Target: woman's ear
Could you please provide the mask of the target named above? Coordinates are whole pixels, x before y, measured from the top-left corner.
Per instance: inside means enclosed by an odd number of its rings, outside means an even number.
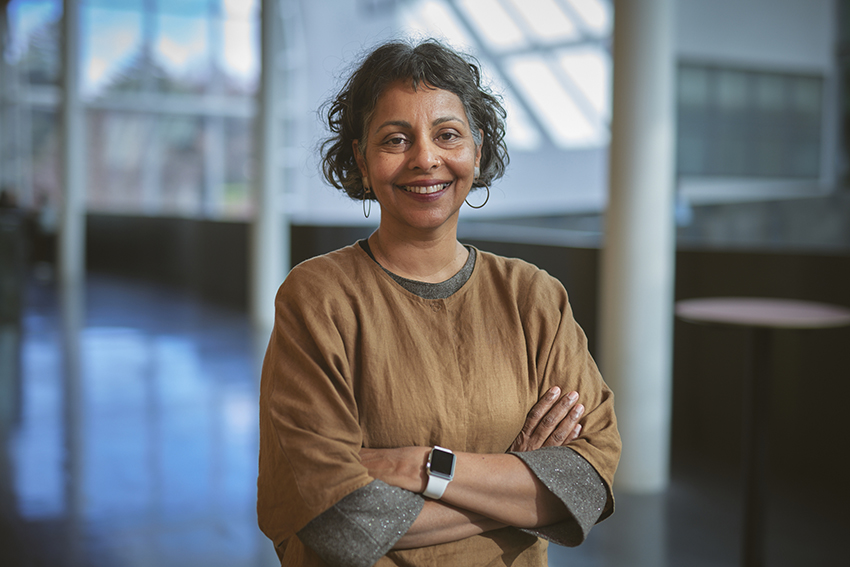
[[[482,154],[483,142],[484,133],[482,129],[479,129],[479,135],[482,142],[476,146],[476,151],[475,166],[480,168],[480,163]]]
[[[359,146],[359,140],[352,140],[352,147],[354,156],[362,177],[367,178],[367,170],[365,158]]]

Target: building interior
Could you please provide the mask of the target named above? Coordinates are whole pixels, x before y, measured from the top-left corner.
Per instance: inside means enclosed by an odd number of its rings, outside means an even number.
[[[532,262],[562,281],[595,358],[616,394],[625,454],[614,487],[618,510],[576,548],[549,546],[549,566],[695,567],[837,565],[846,562],[850,422],[842,417],[850,391],[850,326],[771,329],[768,386],[754,394],[767,408],[758,418],[751,411],[754,332],[745,326],[696,324],[675,315],[676,302],[705,297],[791,299],[850,309],[850,0],[22,0],[3,0],[0,19],[0,564],[15,567],[269,566],[279,564],[272,546],[256,525],[259,374],[274,315],[273,294],[292,265],[368,237],[380,220],[322,181],[317,149],[326,133],[319,110],[362,54],[385,39],[435,37],[475,56],[507,111],[508,174],[492,186],[486,207],[461,209],[459,238],[479,249]],[[769,441],[758,486],[764,499],[757,558],[747,555],[746,435],[756,418]],[[628,325],[607,307],[629,297],[647,305],[661,327]],[[619,372],[656,353],[663,364],[649,376]],[[626,289],[638,274],[653,279],[645,296]],[[637,261],[615,261],[614,248],[629,257],[629,243],[642,243]],[[629,190],[632,173],[652,170],[647,184]],[[637,355],[617,342],[645,345]],[[642,240],[658,226],[659,240]]]

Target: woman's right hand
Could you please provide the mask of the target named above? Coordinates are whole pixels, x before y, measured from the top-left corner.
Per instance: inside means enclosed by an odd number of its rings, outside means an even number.
[[[584,411],[584,406],[578,403],[578,393],[574,391],[561,397],[560,387],[554,386],[547,391],[533,407],[530,411],[520,432],[507,451],[514,452],[523,452],[537,449],[547,446],[563,446],[577,438],[582,426],[578,423]]]

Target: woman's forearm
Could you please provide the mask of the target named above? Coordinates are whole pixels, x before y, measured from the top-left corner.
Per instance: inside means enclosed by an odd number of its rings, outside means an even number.
[[[485,454],[459,453],[454,478],[449,484],[441,500],[456,507],[476,513],[514,527],[531,528],[553,524],[568,516],[567,508],[553,493],[549,491],[530,469],[518,457],[508,454]]]
[[[394,549],[406,549],[446,543],[459,540],[493,530],[501,528],[506,526],[496,521],[474,513],[454,507],[439,501],[428,500],[416,520],[404,536],[396,542]]]
[[[508,454],[490,454],[456,453],[457,458],[454,478],[448,485],[440,501],[462,510],[492,519],[501,524],[524,528],[538,527],[554,523],[568,516],[567,509],[559,499],[545,487],[531,470],[518,457]],[[371,475],[389,484],[418,493],[424,492],[427,481],[425,466],[430,448],[407,447],[396,449],[361,449],[362,463],[368,468]]]

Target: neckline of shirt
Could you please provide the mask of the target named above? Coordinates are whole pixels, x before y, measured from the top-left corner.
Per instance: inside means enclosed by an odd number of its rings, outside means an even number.
[[[468,259],[462,268],[452,277],[442,282],[432,283],[408,279],[395,274],[384,267],[376,260],[367,239],[357,241],[359,245],[378,266],[407,291],[425,299],[446,299],[458,291],[470,279],[475,265],[477,253],[474,247],[464,245],[469,251]]]

